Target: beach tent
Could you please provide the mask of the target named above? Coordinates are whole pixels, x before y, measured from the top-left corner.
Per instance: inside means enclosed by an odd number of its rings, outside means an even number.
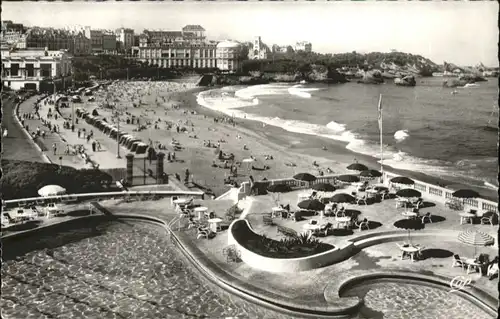
[[[130,140],[126,145],[127,149],[131,150],[132,146],[134,142],[141,142],[141,140],[137,138],[134,138]]]
[[[148,145],[144,143],[140,142],[137,147],[136,152],[135,150],[136,154],[145,154],[147,149],[148,149]]]
[[[126,135],[122,135],[119,140],[120,144],[124,144],[127,139],[127,138],[132,137],[130,134],[124,134]]]

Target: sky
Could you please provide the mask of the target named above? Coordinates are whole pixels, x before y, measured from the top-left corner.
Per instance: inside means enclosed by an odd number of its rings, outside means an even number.
[[[145,29],[180,30],[185,24],[199,24],[205,28],[208,38],[217,40],[230,39],[241,41],[251,41],[256,36],[260,36],[265,44],[293,45],[296,41],[310,41],[314,52],[335,53],[356,51],[364,53],[373,51],[388,52],[392,49],[425,56],[437,63],[445,61],[465,65],[475,65],[480,62],[488,66],[498,66],[498,5],[497,1],[399,2],[251,2],[243,3],[217,1],[213,2],[16,2],[2,2],[2,19],[23,23],[29,26],[60,27],[80,25],[95,28],[115,29],[121,27],[129,27],[140,33]]]

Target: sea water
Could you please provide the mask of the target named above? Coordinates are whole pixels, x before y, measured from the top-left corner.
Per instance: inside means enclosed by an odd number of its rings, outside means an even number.
[[[345,142],[346,148],[358,153],[380,158],[380,136],[377,106],[379,97],[382,93],[384,163],[394,168],[416,171],[456,182],[489,188],[498,187],[497,175],[498,167],[497,148],[498,130],[487,129],[488,124],[496,129],[498,121],[498,79],[491,78],[486,82],[480,82],[477,87],[443,88],[441,78],[420,78],[416,87],[399,87],[390,82],[379,85],[367,85],[352,83],[330,85],[318,84],[273,84],[249,86],[231,86],[198,93],[198,104],[234,117],[244,118],[283,128],[285,131],[319,136]],[[459,93],[450,94],[454,89]]]

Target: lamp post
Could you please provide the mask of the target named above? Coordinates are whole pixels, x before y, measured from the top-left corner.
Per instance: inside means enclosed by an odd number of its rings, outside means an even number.
[[[116,103],[114,106],[115,110],[114,112],[115,120],[117,124],[116,141],[117,139],[117,154],[116,156],[117,158],[121,158],[120,151],[119,134],[120,128],[120,115],[118,110],[116,110]]]

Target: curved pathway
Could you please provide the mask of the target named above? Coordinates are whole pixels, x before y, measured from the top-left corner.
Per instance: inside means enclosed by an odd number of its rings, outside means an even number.
[[[41,153],[37,149],[34,143],[26,134],[15,118],[14,111],[15,113],[15,104],[13,99],[2,99],[2,127],[8,129],[8,135],[6,138],[2,138],[2,159],[21,160],[46,163]]]

